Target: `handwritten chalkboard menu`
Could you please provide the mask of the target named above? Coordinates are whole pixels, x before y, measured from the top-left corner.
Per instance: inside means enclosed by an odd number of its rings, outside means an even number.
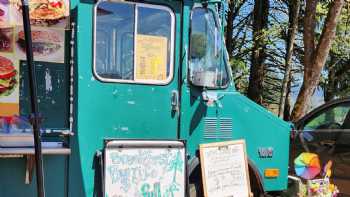
[[[145,141],[123,140],[114,140],[106,143],[105,147],[104,174],[104,196],[107,197],[159,197],[164,196],[181,197],[185,197],[186,175],[185,148],[183,143],[178,141]]]
[[[247,159],[244,140],[239,140],[235,141],[231,141],[215,143],[205,144],[200,144],[200,156],[202,172],[204,193],[206,197],[250,197],[250,192],[249,177]]]

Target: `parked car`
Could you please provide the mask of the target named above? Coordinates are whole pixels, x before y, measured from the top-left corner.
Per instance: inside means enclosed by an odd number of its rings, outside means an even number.
[[[341,196],[350,196],[350,97],[342,99],[340,99],[328,102],[313,110],[298,121],[294,123],[298,135],[291,148],[291,161],[302,152],[312,152],[319,155],[322,165],[325,165],[327,161],[332,160],[333,162],[333,168],[332,179],[339,189],[342,194]]]

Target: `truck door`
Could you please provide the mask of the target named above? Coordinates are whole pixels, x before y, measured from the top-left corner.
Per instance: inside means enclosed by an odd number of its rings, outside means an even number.
[[[134,138],[155,138],[168,139],[177,137],[177,126],[178,116],[176,111],[178,96],[177,92],[178,88],[177,71],[179,62],[176,53],[180,45],[175,39],[175,32],[180,28],[176,22],[180,9],[179,2],[169,2],[165,5],[159,5],[147,3],[137,3],[109,1],[99,1],[94,8],[94,36],[93,63],[91,77],[87,77],[88,84],[81,86],[83,94],[78,97],[85,100],[84,95],[89,95],[90,105],[85,105],[83,110],[88,114],[82,116],[95,119],[90,121],[98,121],[99,130],[103,130],[105,137]],[[79,32],[82,37],[84,32]]]
[[[176,110],[178,83],[179,51],[180,45],[179,35],[181,20],[181,1],[162,1],[161,5],[153,1],[147,1],[137,2],[100,0],[102,1],[78,1],[76,24],[76,43],[74,76],[74,97],[75,127],[77,135],[73,144],[78,146],[73,154],[79,156],[72,159],[79,159],[80,166],[72,167],[72,171],[77,172],[81,170],[84,190],[87,196],[91,196],[93,189],[94,172],[91,168],[96,150],[100,150],[103,146],[103,140],[107,138],[140,139],[173,139],[177,137],[178,114]],[[75,196],[83,196],[85,195],[71,195]]]
[[[189,20],[190,31],[184,32],[188,40],[184,40],[184,44],[189,43],[188,50],[185,52],[189,55],[183,60],[185,79],[182,87],[181,106],[181,124],[182,138],[188,139],[189,148],[189,152],[193,155],[199,143],[204,143],[208,141],[219,141],[232,138],[232,117],[227,115],[222,106],[226,101],[226,94],[232,91],[229,82],[229,71],[225,63],[224,52],[220,22],[216,14],[216,8],[214,4],[210,4],[206,6],[196,5],[193,6],[189,5],[189,9],[185,9],[185,14]]]

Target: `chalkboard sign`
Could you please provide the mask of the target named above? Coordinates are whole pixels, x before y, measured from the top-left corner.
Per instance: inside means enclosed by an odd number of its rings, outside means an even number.
[[[35,69],[36,73],[38,101],[39,111],[41,113],[43,120],[42,124],[42,128],[47,129],[69,129],[69,65],[62,63],[35,62]],[[28,67],[25,61],[20,61],[20,88],[19,92],[20,102],[20,115],[28,116],[31,113],[30,104],[29,88],[28,73]]]
[[[114,140],[106,143],[104,152],[105,156],[104,163],[104,197],[161,197],[165,196],[178,197],[184,197],[186,192],[186,171],[185,148],[183,143],[178,141],[144,141]]]
[[[200,157],[204,191],[205,197],[247,197],[251,196],[250,191],[249,177],[247,159],[244,140],[236,140],[238,141],[217,142],[219,143],[201,144],[200,147]]]

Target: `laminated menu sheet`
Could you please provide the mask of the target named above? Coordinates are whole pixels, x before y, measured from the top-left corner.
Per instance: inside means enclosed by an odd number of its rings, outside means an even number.
[[[220,142],[216,143],[202,144],[200,146],[200,156],[204,193],[205,197],[248,197],[251,195],[250,190],[249,177],[247,159],[244,140],[238,140],[234,141]]]
[[[167,76],[167,38],[162,36],[153,36],[147,35],[137,34],[136,56],[135,73],[135,79],[139,81],[146,81],[153,80],[157,81],[166,80]]]

